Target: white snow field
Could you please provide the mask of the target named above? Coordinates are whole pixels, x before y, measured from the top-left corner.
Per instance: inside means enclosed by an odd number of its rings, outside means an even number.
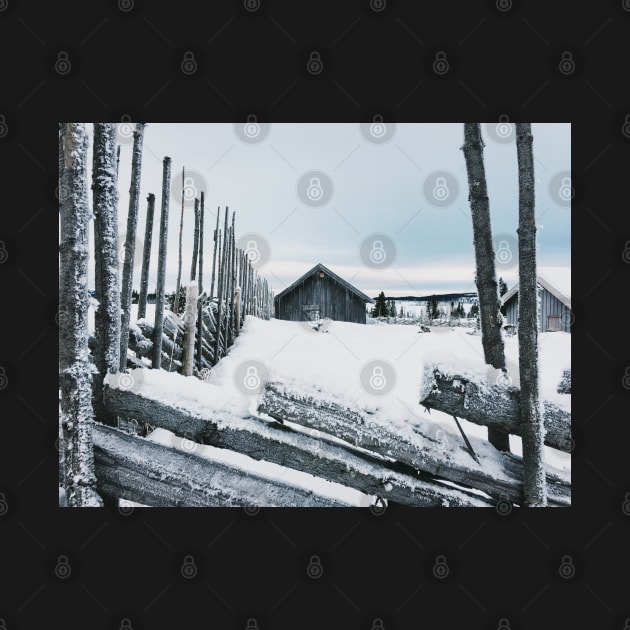
[[[433,409],[429,415],[418,402],[425,365],[436,364],[494,383],[498,372],[484,364],[480,334],[471,335],[466,328],[435,328],[429,333],[418,333],[419,327],[378,322],[366,325],[326,321],[317,332],[308,324],[274,320],[265,321],[248,316],[241,333],[228,353],[211,372],[206,381],[160,370],[144,370],[140,394],[222,422],[237,422],[250,415],[255,415],[262,395],[246,395],[242,383],[234,382],[238,367],[252,359],[263,364],[258,374],[263,380],[278,383],[285,388],[316,399],[328,400],[353,409],[370,413],[370,421],[384,425],[401,434],[412,433],[414,425],[440,427],[451,442],[460,443],[462,439],[452,418]],[[373,499],[357,491],[296,471],[211,446],[197,446],[194,453],[251,471],[311,489],[315,493],[340,499],[349,505],[366,506]],[[541,400],[549,400],[570,411],[570,395],[556,393],[564,369],[570,368],[571,334],[562,332],[550,332],[539,335],[540,383]],[[395,368],[395,385],[386,395],[374,396],[360,380],[361,369],[373,359],[383,359]],[[487,428],[459,420],[487,470],[495,464],[493,447],[487,443]],[[545,463],[563,472],[570,477],[571,455],[545,446]],[[518,339],[513,336],[505,338],[505,350],[512,383],[518,386]],[[165,430],[159,428],[148,437],[152,440],[190,452],[190,444]],[[521,456],[521,438],[510,436],[512,452]],[[473,461],[465,450],[458,449],[457,459],[468,464]],[[115,387],[111,376],[107,380]]]

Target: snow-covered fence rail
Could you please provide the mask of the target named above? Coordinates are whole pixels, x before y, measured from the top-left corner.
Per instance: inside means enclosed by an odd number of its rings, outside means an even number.
[[[315,495],[310,491],[251,474],[245,475],[239,470],[231,466],[189,454],[101,425],[94,425],[94,456],[98,493],[112,500],[121,498],[151,506],[162,507],[254,506],[258,504],[285,506],[299,505],[307,507],[343,507],[347,505],[341,501]]]
[[[446,374],[440,368],[431,366],[423,380],[424,388],[420,395],[420,402],[426,409],[433,409],[466,419],[473,423],[499,429],[510,434],[522,436],[520,405],[520,388],[507,385],[490,385],[461,374]],[[543,401],[544,414],[543,419],[545,429],[544,444],[566,452],[572,451],[571,424],[571,414],[549,401]]]
[[[324,402],[303,396],[296,392],[287,392],[274,383],[268,383],[259,410],[276,419],[295,423],[311,429],[333,435],[348,443],[368,449],[385,457],[392,458],[414,470],[424,472],[444,480],[481,491],[498,500],[506,499],[520,505],[523,499],[523,467],[521,459],[508,453],[502,453],[483,441],[471,438],[479,463],[475,462],[465,450],[464,445],[450,441],[440,444],[435,434],[420,422],[410,424],[413,428],[413,432],[404,434],[370,420],[368,415],[341,407],[331,402]],[[563,473],[547,467],[548,505],[569,506],[571,497],[570,482]]]
[[[199,444],[208,444],[313,475],[397,504],[409,506],[491,506],[504,499],[519,504],[522,499],[522,465],[519,459],[474,442],[482,464],[475,464],[459,444],[453,444],[442,450],[433,435],[419,429],[415,438],[399,434],[370,422],[364,415],[329,403],[321,404],[292,393],[287,395],[271,384],[265,392],[259,411],[266,413],[242,418],[225,413],[207,412],[185,399],[178,400],[177,406],[120,387],[112,375],[105,390],[105,404],[110,412],[163,428]],[[568,480],[550,469],[547,473],[550,505],[570,505],[570,486]],[[109,481],[108,495],[145,502],[135,487],[129,487],[123,474],[116,483]],[[250,505],[287,505],[286,502],[271,503],[262,495],[251,499]],[[306,429],[296,430],[284,422],[295,422]],[[178,480],[188,488],[186,476],[182,473]],[[153,469],[148,462],[145,475],[153,476]],[[224,489],[228,495],[231,487],[225,484]],[[240,488],[239,481],[234,479],[235,488]],[[160,501],[149,505],[167,505]],[[179,505],[176,498],[169,505]]]

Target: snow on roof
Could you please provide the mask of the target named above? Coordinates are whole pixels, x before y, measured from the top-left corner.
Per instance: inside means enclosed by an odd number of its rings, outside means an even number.
[[[275,301],[287,294],[304,281],[304,280],[317,271],[321,271],[325,273],[334,280],[343,286],[344,286],[364,301],[368,303],[374,303],[373,299],[366,295],[348,282],[333,272],[321,263],[318,263],[281,292],[275,295]]]
[[[567,306],[571,308],[571,271],[570,267],[538,267],[538,273],[537,277],[540,284]],[[518,291],[518,282],[502,297],[502,303],[505,303],[513,297]]]

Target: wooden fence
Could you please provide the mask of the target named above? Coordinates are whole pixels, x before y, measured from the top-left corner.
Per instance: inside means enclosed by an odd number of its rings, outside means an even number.
[[[377,497],[384,503],[408,506],[490,507],[502,502],[520,505],[523,499],[522,489],[523,467],[521,458],[508,453],[501,453],[483,441],[473,440],[478,462],[467,455],[464,442],[452,434],[446,441],[429,428],[431,423],[414,427],[412,437],[372,421],[367,414],[304,397],[298,392],[288,392],[274,382],[267,384],[256,415],[244,418],[183,410],[188,406],[185,399],[177,407],[122,389],[110,378],[105,390],[105,406],[112,413],[166,429],[190,441],[193,452],[187,453],[112,429],[97,426],[94,439],[98,491],[112,498],[121,498],[153,506],[339,506],[344,502],[316,496],[288,482],[267,479],[254,473],[211,461],[194,453],[195,445],[207,444],[307,473]],[[547,468],[548,501],[550,506],[568,506],[571,502],[570,477],[561,471]]]
[[[164,158],[163,183],[155,315],[153,324],[145,318],[154,197],[150,195],[137,322],[129,321],[129,303],[121,332],[118,326],[120,307],[116,250],[116,194],[95,194],[96,248],[102,243],[96,267],[97,335],[89,340],[97,368],[91,393],[89,379],[73,382],[68,375],[87,374],[86,353],[87,304],[73,299],[87,290],[87,193],[85,167],[87,140],[81,124],[63,130],[62,183],[77,193],[59,207],[68,243],[63,242],[60,279],[71,273],[72,285],[60,293],[60,313],[68,324],[60,325],[60,370],[63,437],[60,441],[60,478],[73,506],[96,505],[100,500],[86,494],[74,479],[88,480],[91,490],[92,470],[85,455],[73,462],[72,455],[93,448],[95,483],[99,495],[113,502],[124,499],[154,506],[343,506],[343,500],[322,496],[297,484],[208,459],[194,452],[198,445],[211,445],[318,477],[378,498],[380,502],[408,506],[495,506],[500,502],[523,503],[523,464],[520,457],[500,452],[481,440],[452,439],[440,444],[429,423],[410,421],[411,433],[378,423],[367,414],[309,398],[273,382],[266,383],[256,414],[245,417],[203,411],[192,400],[176,406],[155,400],[122,386],[125,368],[140,369],[150,378],[151,369],[163,369],[202,378],[229,352],[248,315],[269,319],[273,312],[273,293],[235,241],[235,214],[225,211],[222,230],[217,210],[209,291],[203,288],[203,197],[195,202],[195,237],[190,282],[174,292],[171,308],[166,310],[165,273],[170,187],[170,158]],[[516,392],[497,393],[494,416],[483,412],[485,397],[462,377],[447,379],[438,372],[424,382],[437,384],[421,394],[422,405],[489,426],[519,435],[519,398]],[[570,452],[570,415],[546,407],[547,444]],[[115,191],[113,126],[101,123],[95,135],[102,139],[95,163],[108,175],[103,181]],[[547,467],[547,493],[550,506],[568,506],[571,502],[570,475]],[[158,426],[190,441],[193,452],[185,452],[143,438]],[[124,285],[128,294],[132,282],[135,223],[130,221],[125,247]],[[80,226],[81,247],[70,250]],[[141,148],[142,126],[138,126],[134,142]],[[68,149],[80,141],[81,151]],[[181,278],[181,246],[177,288]],[[563,389],[570,391],[570,378]]]

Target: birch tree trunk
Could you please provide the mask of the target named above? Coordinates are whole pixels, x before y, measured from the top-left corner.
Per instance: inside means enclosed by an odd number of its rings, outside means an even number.
[[[148,201],[143,255],[143,259],[138,307],[138,319],[143,319],[146,315],[146,307],[148,291],[148,282],[150,263],[152,239],[154,217],[155,195],[151,192],[147,198],[147,203]]]
[[[521,391],[521,423],[523,434],[524,500],[526,505],[535,506],[547,506],[546,481],[544,470],[544,429],[539,394],[538,349],[538,322],[535,207],[534,182],[533,141],[530,123],[516,123],[516,137],[519,183],[519,221],[518,234],[519,256],[518,336],[519,348],[519,364]]]
[[[96,481],[94,473],[92,388],[88,355],[88,232],[89,218],[87,193],[87,160],[88,138],[84,124],[67,124],[60,125],[60,189],[64,194],[60,196],[59,312],[60,316],[59,340],[60,434],[60,464],[68,506],[74,507],[102,506],[102,500],[95,491]]]
[[[162,337],[164,317],[165,297],[165,279],[167,244],[170,185],[171,157],[165,157],[163,161],[163,176],[159,241],[158,264],[154,329],[152,369],[160,369],[161,365],[162,343]]]
[[[95,364],[98,372],[95,376],[94,401],[94,409],[97,420],[112,425],[116,425],[116,418],[107,413],[103,404],[103,379],[106,373],[118,373],[120,364],[120,344],[121,310],[119,282],[119,262],[117,246],[118,236],[118,196],[115,158],[116,144],[116,125],[109,123],[94,123],[94,136],[92,184],[95,240],[95,277],[99,279],[96,285],[96,298],[99,303],[95,315],[95,339],[96,343]]]
[[[134,133],[134,143],[133,147],[130,195],[127,224],[127,230],[124,248],[124,258],[122,279],[121,302],[122,317],[120,337],[120,370],[125,372],[127,365],[127,353],[129,338],[129,327],[131,312],[134,257],[135,253],[141,174],[143,140],[145,123],[137,123]]]
[[[479,300],[479,309],[484,357],[485,362],[495,368],[502,369],[506,367],[504,351],[504,343],[501,334],[500,303],[494,262],[495,256],[492,238],[488,196],[483,157],[483,144],[480,123],[464,123],[465,142],[463,147],[468,177],[469,192],[473,229],[473,241],[475,250],[476,270],[475,277]],[[491,444],[500,451],[509,451],[509,434],[493,428],[488,430],[488,438]]]

